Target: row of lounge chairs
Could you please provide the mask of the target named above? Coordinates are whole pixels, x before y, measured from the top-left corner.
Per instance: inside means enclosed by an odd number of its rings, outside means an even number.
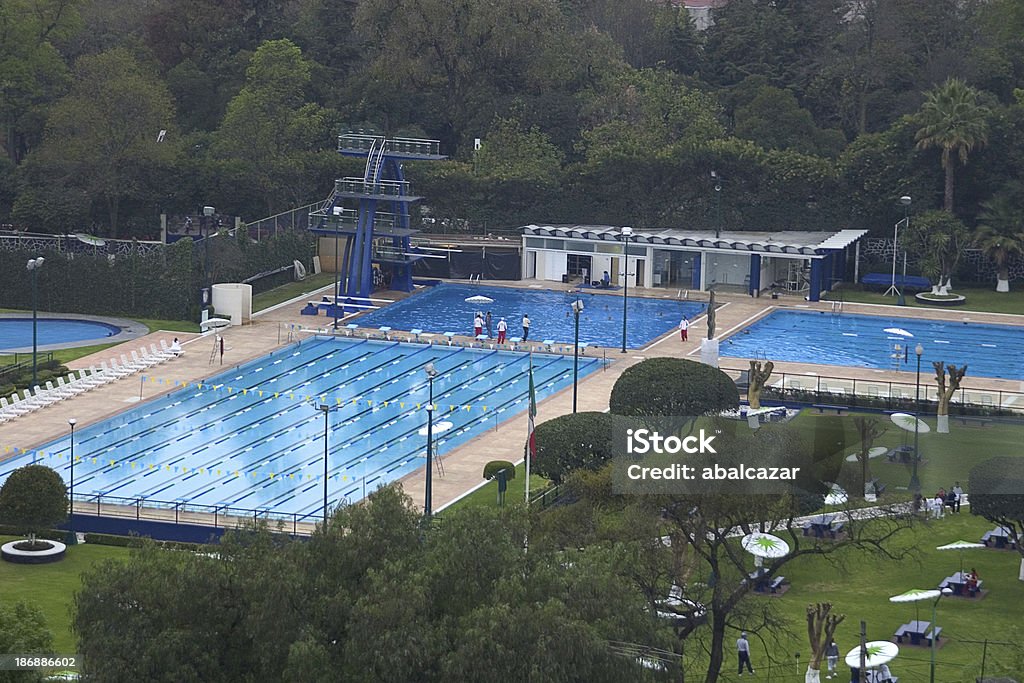
[[[5,422],[127,376],[149,368],[181,355],[181,347],[168,345],[165,340],[161,340],[159,350],[155,344],[151,344],[148,350],[144,347],[126,354],[121,354],[119,361],[112,358],[109,367],[105,360],[100,365],[70,373],[67,377],[60,377],[55,381],[47,381],[44,387],[36,386],[33,390],[25,389],[20,395],[16,392],[8,398],[0,397],[0,422]]]

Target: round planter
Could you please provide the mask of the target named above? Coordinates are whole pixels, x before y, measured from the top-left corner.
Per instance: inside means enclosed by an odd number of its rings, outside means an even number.
[[[914,296],[917,301],[932,306],[952,307],[963,305],[966,301],[966,297],[962,295],[957,295],[940,298],[934,297],[929,293],[919,293]]]
[[[15,547],[28,539],[16,540],[0,546],[0,556],[5,561],[22,564],[42,564],[60,561],[66,553],[66,545],[57,541],[43,540],[51,546],[45,550],[35,551],[20,550]]]

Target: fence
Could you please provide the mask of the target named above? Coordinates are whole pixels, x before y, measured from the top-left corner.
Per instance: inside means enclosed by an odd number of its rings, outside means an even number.
[[[852,408],[915,411],[918,397],[926,412],[932,412],[938,401],[938,388],[930,382],[918,384],[907,382],[858,379],[834,376],[787,373],[774,373],[762,393],[762,399],[809,404],[823,403],[840,404]],[[951,398],[950,415],[1016,415],[1024,413],[1024,393],[1004,390],[961,387]],[[721,367],[742,389],[747,387],[749,370],[745,368]]]
[[[28,370],[32,368],[32,353],[28,353],[0,354],[0,384],[8,378]],[[44,352],[40,351],[36,353],[37,361],[37,366],[42,364],[53,360],[53,352]]]
[[[310,204],[252,222],[245,224],[249,237],[255,240],[260,241],[266,238],[273,237],[284,231],[307,230],[310,226],[309,213],[322,206],[322,200]]]

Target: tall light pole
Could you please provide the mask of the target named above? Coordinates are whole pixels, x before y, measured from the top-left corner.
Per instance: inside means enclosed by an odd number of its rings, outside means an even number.
[[[712,169],[711,176],[714,181],[714,186],[716,201],[716,239],[720,239],[721,225],[721,200],[722,180],[718,175],[716,171]]]
[[[905,228],[909,226],[909,210],[912,200],[910,196],[905,195],[900,197],[900,202],[903,206],[905,215],[903,219],[897,222],[894,227],[894,249],[892,263],[892,276],[890,288],[885,292],[884,296],[894,295],[898,297],[902,297],[901,290],[896,287],[895,280],[899,248],[898,236],[900,225],[903,224]]]
[[[33,315],[32,334],[33,340],[32,363],[32,389],[34,390],[37,384],[37,312],[38,308],[37,299],[37,274],[44,262],[44,257],[37,257],[28,261],[26,266],[31,275],[31,292]]]
[[[424,521],[429,522],[432,515],[432,466],[433,430],[433,381],[438,372],[432,362],[426,365],[425,369],[428,379],[427,431],[426,460],[425,487],[424,514]]]
[[[203,206],[203,214],[205,218],[204,253],[204,286],[209,290],[209,294],[211,298],[209,303],[212,303],[212,289],[209,253],[209,246],[210,232],[216,210],[214,206]]]
[[[921,489],[918,473],[918,463],[920,459],[920,455],[918,451],[919,443],[920,405],[920,374],[921,362],[924,349],[922,345],[918,343],[915,348],[915,352],[917,359],[917,366],[915,388],[915,407],[914,440],[913,465],[910,486],[911,491],[915,493],[919,493]]]
[[[324,414],[324,472],[323,495],[323,515],[325,530],[328,519],[328,496],[329,464],[328,460],[329,450],[329,413],[336,408],[325,403],[316,407]]]
[[[572,303],[572,309],[574,313],[575,319],[574,352],[573,377],[573,389],[572,412],[577,413],[578,373],[579,337],[579,324],[580,314],[584,308],[583,300],[578,299]]]
[[[71,537],[75,538],[74,523],[74,468],[75,464],[74,449],[74,431],[77,420],[74,417],[67,420],[70,428],[70,461],[71,465],[70,474],[70,490],[69,495],[70,507],[69,524]]]
[[[631,227],[627,226],[621,228],[621,234],[623,241],[623,259],[624,263],[623,294],[623,320],[621,353],[627,353],[627,314],[628,292],[629,266],[628,268],[628,249],[629,239],[633,232]]]
[[[930,683],[935,683],[935,669],[936,635],[936,608],[938,603],[942,598],[952,593],[952,589],[948,587],[940,590],[940,594],[934,599],[932,607],[932,636],[930,646]]]

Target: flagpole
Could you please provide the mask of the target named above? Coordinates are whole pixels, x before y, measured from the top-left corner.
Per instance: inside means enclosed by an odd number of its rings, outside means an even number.
[[[525,452],[525,502],[528,507],[530,500],[530,487],[531,465],[532,454],[530,448],[530,443],[532,436],[534,425],[534,391],[532,369],[532,350],[529,355],[529,391],[528,422],[528,431]]]

